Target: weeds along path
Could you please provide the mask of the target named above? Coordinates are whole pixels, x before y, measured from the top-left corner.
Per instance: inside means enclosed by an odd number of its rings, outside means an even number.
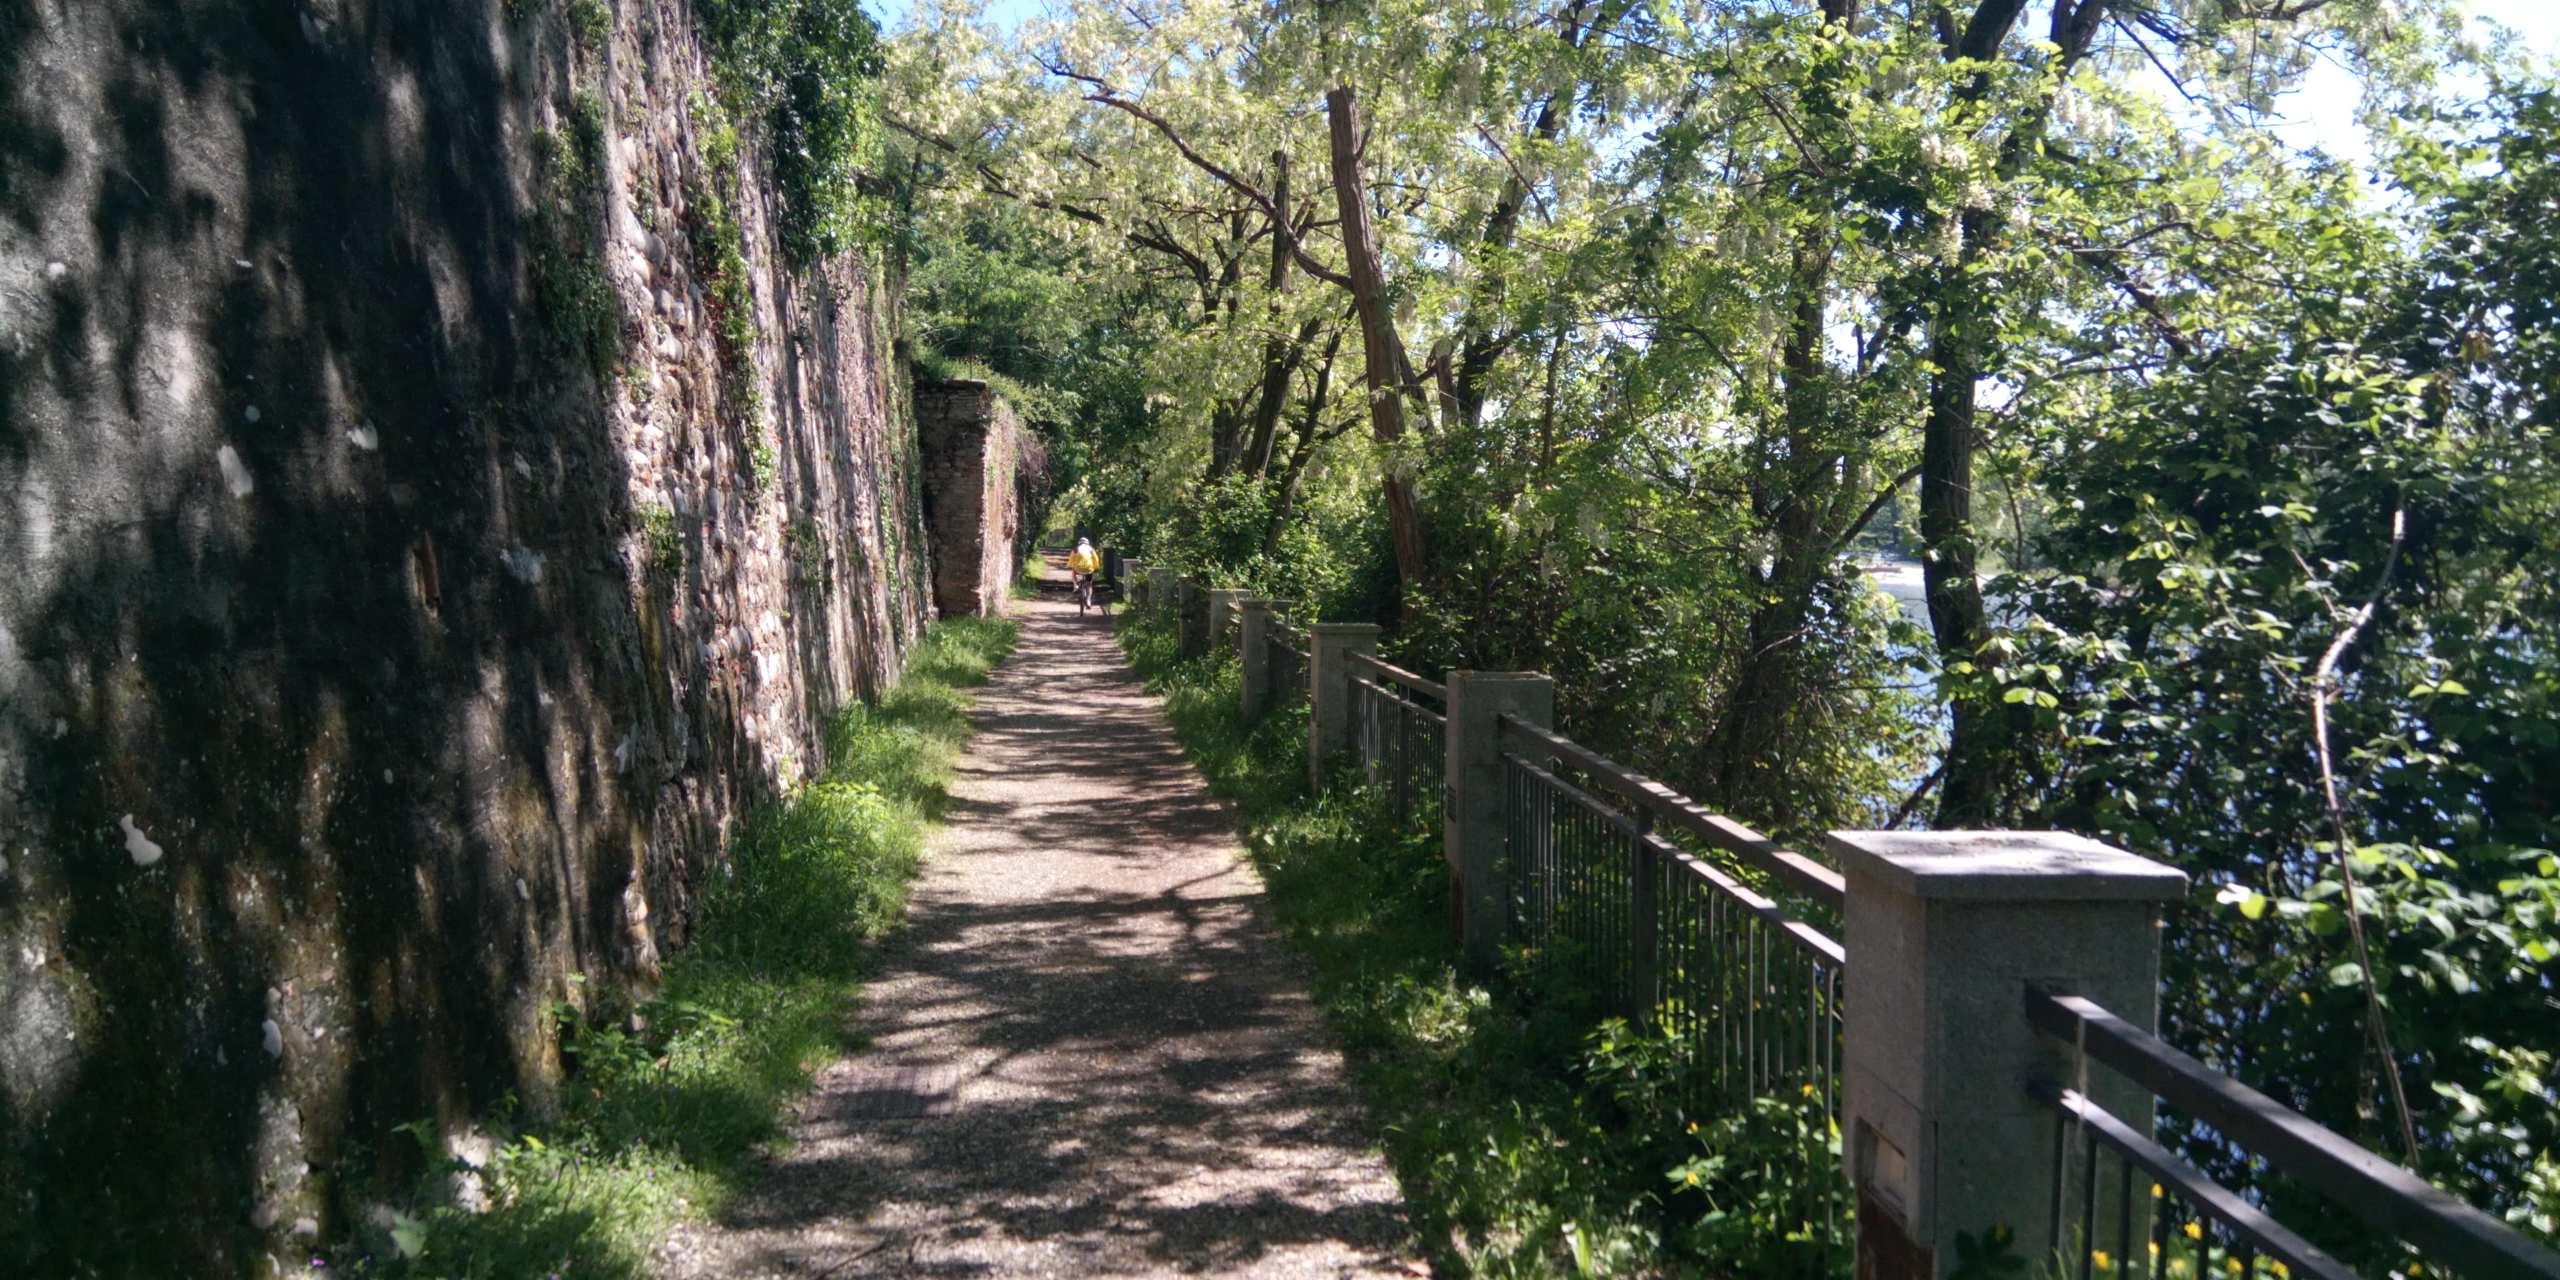
[[[1156,704],[1125,665],[1108,625],[1057,594],[1022,603],[1021,645],[976,699],[975,731],[899,939],[889,946],[856,1020],[862,1048],[824,1071],[787,1129],[793,1147],[714,1224],[685,1231],[660,1254],[670,1274],[681,1276],[1095,1276],[1224,1274],[1278,1276],[1404,1275],[1409,1233],[1393,1180],[1366,1130],[1302,976],[1257,908],[1261,885],[1244,864],[1230,815],[1182,756]]]

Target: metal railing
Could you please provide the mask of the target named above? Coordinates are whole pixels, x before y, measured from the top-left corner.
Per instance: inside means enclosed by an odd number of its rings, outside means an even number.
[[[2404,1243],[2433,1275],[2560,1280],[2560,1255],[2412,1173],[2174,1048],[2088,999],[2029,989],[2025,1012],[2029,1025],[2070,1049],[2074,1080],[2033,1084],[2028,1091],[2056,1112],[2049,1243],[2065,1274],[2081,1277],[2299,1277],[2305,1280],[2357,1280],[2358,1270],[2328,1254],[2242,1196],[2226,1188],[2089,1098],[2091,1068],[2102,1068],[2203,1126],[2268,1173],[2307,1188],[2355,1216],[2357,1223]]]
[[[1504,825],[1514,933],[1539,980],[1572,982],[1669,1039],[1700,1115],[1729,1115],[1776,1106],[1810,1117],[1792,1153],[1804,1230],[1820,1250],[1837,1240],[1849,1211],[1848,1188],[1838,1176],[1845,952],[1835,937],[1797,917],[1776,899],[1667,837],[1682,833],[1737,859],[1743,869],[1836,912],[1843,898],[1839,874],[1548,730],[1503,716]]]
[[[1517,714],[1495,717],[1500,762],[1499,894],[1522,978],[1553,993],[1585,994],[1659,1038],[1700,1121],[1731,1120],[1749,1132],[1739,1146],[1790,1199],[1777,1229],[1803,1245],[1814,1271],[1845,1267],[1853,1195],[1841,1170],[1846,899],[1843,876],[1799,852]],[[2030,1240],[2041,1205],[2018,1213],[2024,1270],[2033,1277],[2357,1280],[2369,1257],[2341,1260],[2271,1215],[2261,1201],[2222,1185],[2152,1137],[2147,1100],[2132,1122],[2097,1101],[2125,1109],[2144,1094],[2260,1172],[2269,1184],[2313,1191],[2423,1260],[2426,1274],[2560,1280],[2560,1256],[2480,1210],[2172,1048],[2092,1001],[2030,990],[2027,1024],[2067,1050],[2070,1080],[2026,1085],[2054,1118],[2051,1150],[2018,1152],[2029,1197],[2050,1158],[2048,1234]],[[1449,688],[1365,653],[1346,653],[1341,716],[1367,781],[1384,789],[1399,830],[1427,830],[1445,816]],[[1310,693],[1313,645],[1308,632],[1272,617],[1264,629],[1270,706]]]
[[[1352,736],[1365,779],[1385,789],[1396,825],[1401,829],[1434,821],[1441,810],[1446,760],[1446,687],[1368,654],[1349,655]]]

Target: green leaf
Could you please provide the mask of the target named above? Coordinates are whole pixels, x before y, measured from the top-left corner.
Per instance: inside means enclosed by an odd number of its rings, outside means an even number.
[[[2333,987],[2345,987],[2359,985],[2363,978],[2363,967],[2355,961],[2346,961],[2333,966],[2327,971],[2326,978]]]
[[[2325,937],[2336,933],[2344,927],[2344,915],[2337,907],[2327,903],[2318,903],[2312,905],[2305,914],[2305,927],[2315,936]]]
[[[428,1237],[427,1227],[421,1220],[407,1213],[395,1211],[390,1235],[397,1253],[404,1259],[415,1259],[423,1255]]]

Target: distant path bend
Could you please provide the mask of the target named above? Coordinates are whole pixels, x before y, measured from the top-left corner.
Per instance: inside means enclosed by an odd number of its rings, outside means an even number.
[[[1256,907],[1261,884],[1244,864],[1231,817],[1181,755],[1156,702],[1124,664],[1108,623],[1055,596],[1018,603],[1022,643],[981,692],[972,716],[976,731],[908,913],[856,1020],[869,1044],[825,1070],[789,1128],[794,1147],[719,1223],[685,1230],[660,1255],[670,1276],[1405,1276],[1408,1232],[1394,1182],[1366,1129],[1301,975]]]

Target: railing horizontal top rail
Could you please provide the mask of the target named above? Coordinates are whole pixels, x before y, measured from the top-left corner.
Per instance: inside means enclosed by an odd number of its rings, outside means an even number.
[[[1837,912],[1845,908],[1845,883],[1840,873],[1803,854],[1788,849],[1747,826],[1708,811],[1667,786],[1635,772],[1556,733],[1507,714],[1499,720],[1503,730],[1593,776],[1652,814],[1658,822],[1695,836],[1780,880],[1791,891]]]
[[[1364,668],[1374,671],[1410,690],[1428,695],[1445,703],[1447,696],[1446,685],[1429,680],[1413,672],[1386,662],[1370,654],[1356,652],[1349,655],[1350,665],[1355,671]]]
[[[2063,1042],[2078,1046],[2099,1062],[2293,1178],[2465,1274],[2560,1279],[2560,1257],[2494,1217],[2221,1072],[2212,1069],[2086,998],[2055,994],[2031,986],[2024,1001],[2029,1025]]]
[[[2088,1129],[2098,1141],[2120,1153],[2196,1209],[2247,1237],[2256,1249],[2282,1262],[2304,1280],[2359,1280],[2354,1271],[2322,1251],[2237,1194],[2210,1180],[2164,1147],[2078,1093],[2048,1084],[2032,1086],[2030,1092]]]
[[[1351,683],[1357,687],[1375,690],[1389,702],[1400,705],[1403,714],[1422,724],[1445,729],[1447,718],[1445,714],[1407,696],[1409,692],[1389,683],[1354,676]]]

